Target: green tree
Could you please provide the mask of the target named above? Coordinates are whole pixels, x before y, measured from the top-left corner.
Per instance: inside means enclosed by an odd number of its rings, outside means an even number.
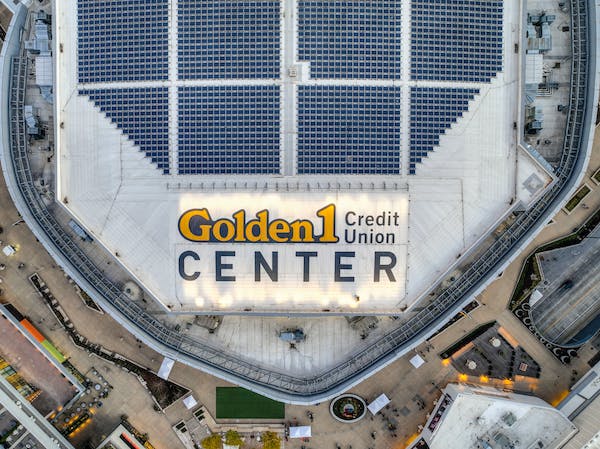
[[[281,440],[277,433],[269,431],[265,431],[261,436],[263,444],[263,449],[281,449]]]
[[[220,435],[216,434],[213,434],[208,437],[202,440],[201,442],[201,446],[205,449],[222,449],[222,440]]]
[[[225,435],[225,443],[228,445],[237,446],[241,446],[243,445],[243,441],[240,435],[237,431],[233,430],[228,430]]]

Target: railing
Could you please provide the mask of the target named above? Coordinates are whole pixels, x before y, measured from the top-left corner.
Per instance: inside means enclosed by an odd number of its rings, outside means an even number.
[[[33,182],[27,156],[27,145],[23,112],[27,67],[27,59],[25,55],[13,59],[10,100],[11,146],[10,152],[15,176],[19,190],[30,212],[47,237],[46,245],[51,245],[64,256],[63,265],[70,265],[96,291],[89,291],[90,295],[104,305],[109,305],[136,327],[137,334],[150,339],[154,345],[176,353],[192,365],[227,375],[246,387],[253,388],[273,397],[300,402],[317,401],[358,380],[367,373],[389,360],[435,330],[463,304],[484,278],[503,263],[514,248],[526,238],[532,227],[538,223],[568,185],[579,157],[586,118],[589,67],[588,30],[588,6],[586,0],[571,0],[573,53],[570,103],[562,158],[556,171],[557,181],[531,208],[517,216],[515,220],[463,274],[424,308],[351,358],[329,370],[309,378],[297,377],[263,368],[227,353],[202,341],[195,340],[167,327],[136,304],[123,295],[121,288],[110,281],[66,233],[41,200]]]

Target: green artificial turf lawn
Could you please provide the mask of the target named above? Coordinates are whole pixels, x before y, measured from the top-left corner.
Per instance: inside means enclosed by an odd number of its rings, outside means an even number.
[[[283,419],[285,414],[284,409],[284,404],[267,398],[239,387],[216,387],[216,419]]]

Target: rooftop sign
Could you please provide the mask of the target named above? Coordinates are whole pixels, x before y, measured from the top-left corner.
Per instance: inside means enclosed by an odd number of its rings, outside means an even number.
[[[248,194],[229,194],[195,197],[182,201],[176,228],[176,273],[178,297],[182,303],[195,302],[198,307],[217,302],[228,308],[235,308],[236,299],[242,299],[245,305],[251,298],[259,311],[263,300],[289,305],[295,303],[305,306],[307,302],[320,309],[350,308],[371,309],[393,308],[404,297],[408,235],[407,226],[408,196],[406,192],[357,194],[347,193],[330,194],[286,192],[286,196],[276,193],[266,193],[259,196]]]

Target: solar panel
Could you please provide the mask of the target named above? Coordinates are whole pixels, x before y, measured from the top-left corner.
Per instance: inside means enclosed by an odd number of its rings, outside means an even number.
[[[131,140],[139,147],[164,174],[169,173],[168,119],[168,89],[160,87],[152,87],[148,88],[105,89],[89,90],[81,90],[78,94],[88,96],[103,113]]]
[[[502,68],[503,1],[497,0],[411,0],[411,30],[412,34],[411,51],[411,78],[418,80],[432,80],[482,82],[489,82]]]
[[[133,2],[125,0],[78,0],[78,71],[79,81],[83,83],[99,82],[144,81],[164,80],[168,78],[168,0],[137,0]]]
[[[400,87],[372,86],[298,86],[298,174],[398,174],[400,169],[400,101],[401,91]]]
[[[179,174],[192,175],[256,174],[269,175],[280,174],[281,88],[271,83],[281,75],[282,2],[272,0],[178,0],[176,6],[178,40],[176,48],[179,80],[203,80],[203,86],[179,87],[178,113],[179,125],[177,165]],[[298,84],[297,90],[297,174],[372,174],[391,175],[400,173],[400,86],[370,84],[367,80],[395,80],[401,78],[401,0],[298,0],[297,58],[310,64],[310,78],[324,80],[354,80],[353,85]],[[168,79],[169,51],[169,0],[141,0],[133,3],[123,0],[78,0],[78,68],[80,83],[153,82],[157,85]],[[502,67],[503,4],[501,0],[411,0],[411,80],[484,83],[490,81]],[[165,173],[169,173],[168,123],[169,112],[167,87],[154,87],[81,90]],[[460,117],[479,90],[451,88],[410,88],[410,146],[409,173],[415,174],[417,164],[439,144],[439,136]],[[251,85],[232,85],[238,79],[255,80]]]
[[[309,61],[311,78],[318,79],[332,78],[339,79],[399,79],[401,72],[400,62],[401,50],[401,1],[307,1],[299,0],[298,5],[298,56],[300,61]]]
[[[479,89],[449,88],[430,88],[412,87],[410,93],[410,141],[409,174],[415,175],[417,164],[439,145],[441,135],[456,122],[469,107],[469,102],[479,93]]]
[[[256,1],[180,0],[178,4],[179,20],[178,24],[179,38],[178,54],[180,79],[199,79],[280,78],[280,31],[281,17],[279,1]]]
[[[203,86],[183,87],[179,88],[179,152],[178,156],[179,174],[280,174],[280,87],[273,85],[261,85],[259,86]]]

